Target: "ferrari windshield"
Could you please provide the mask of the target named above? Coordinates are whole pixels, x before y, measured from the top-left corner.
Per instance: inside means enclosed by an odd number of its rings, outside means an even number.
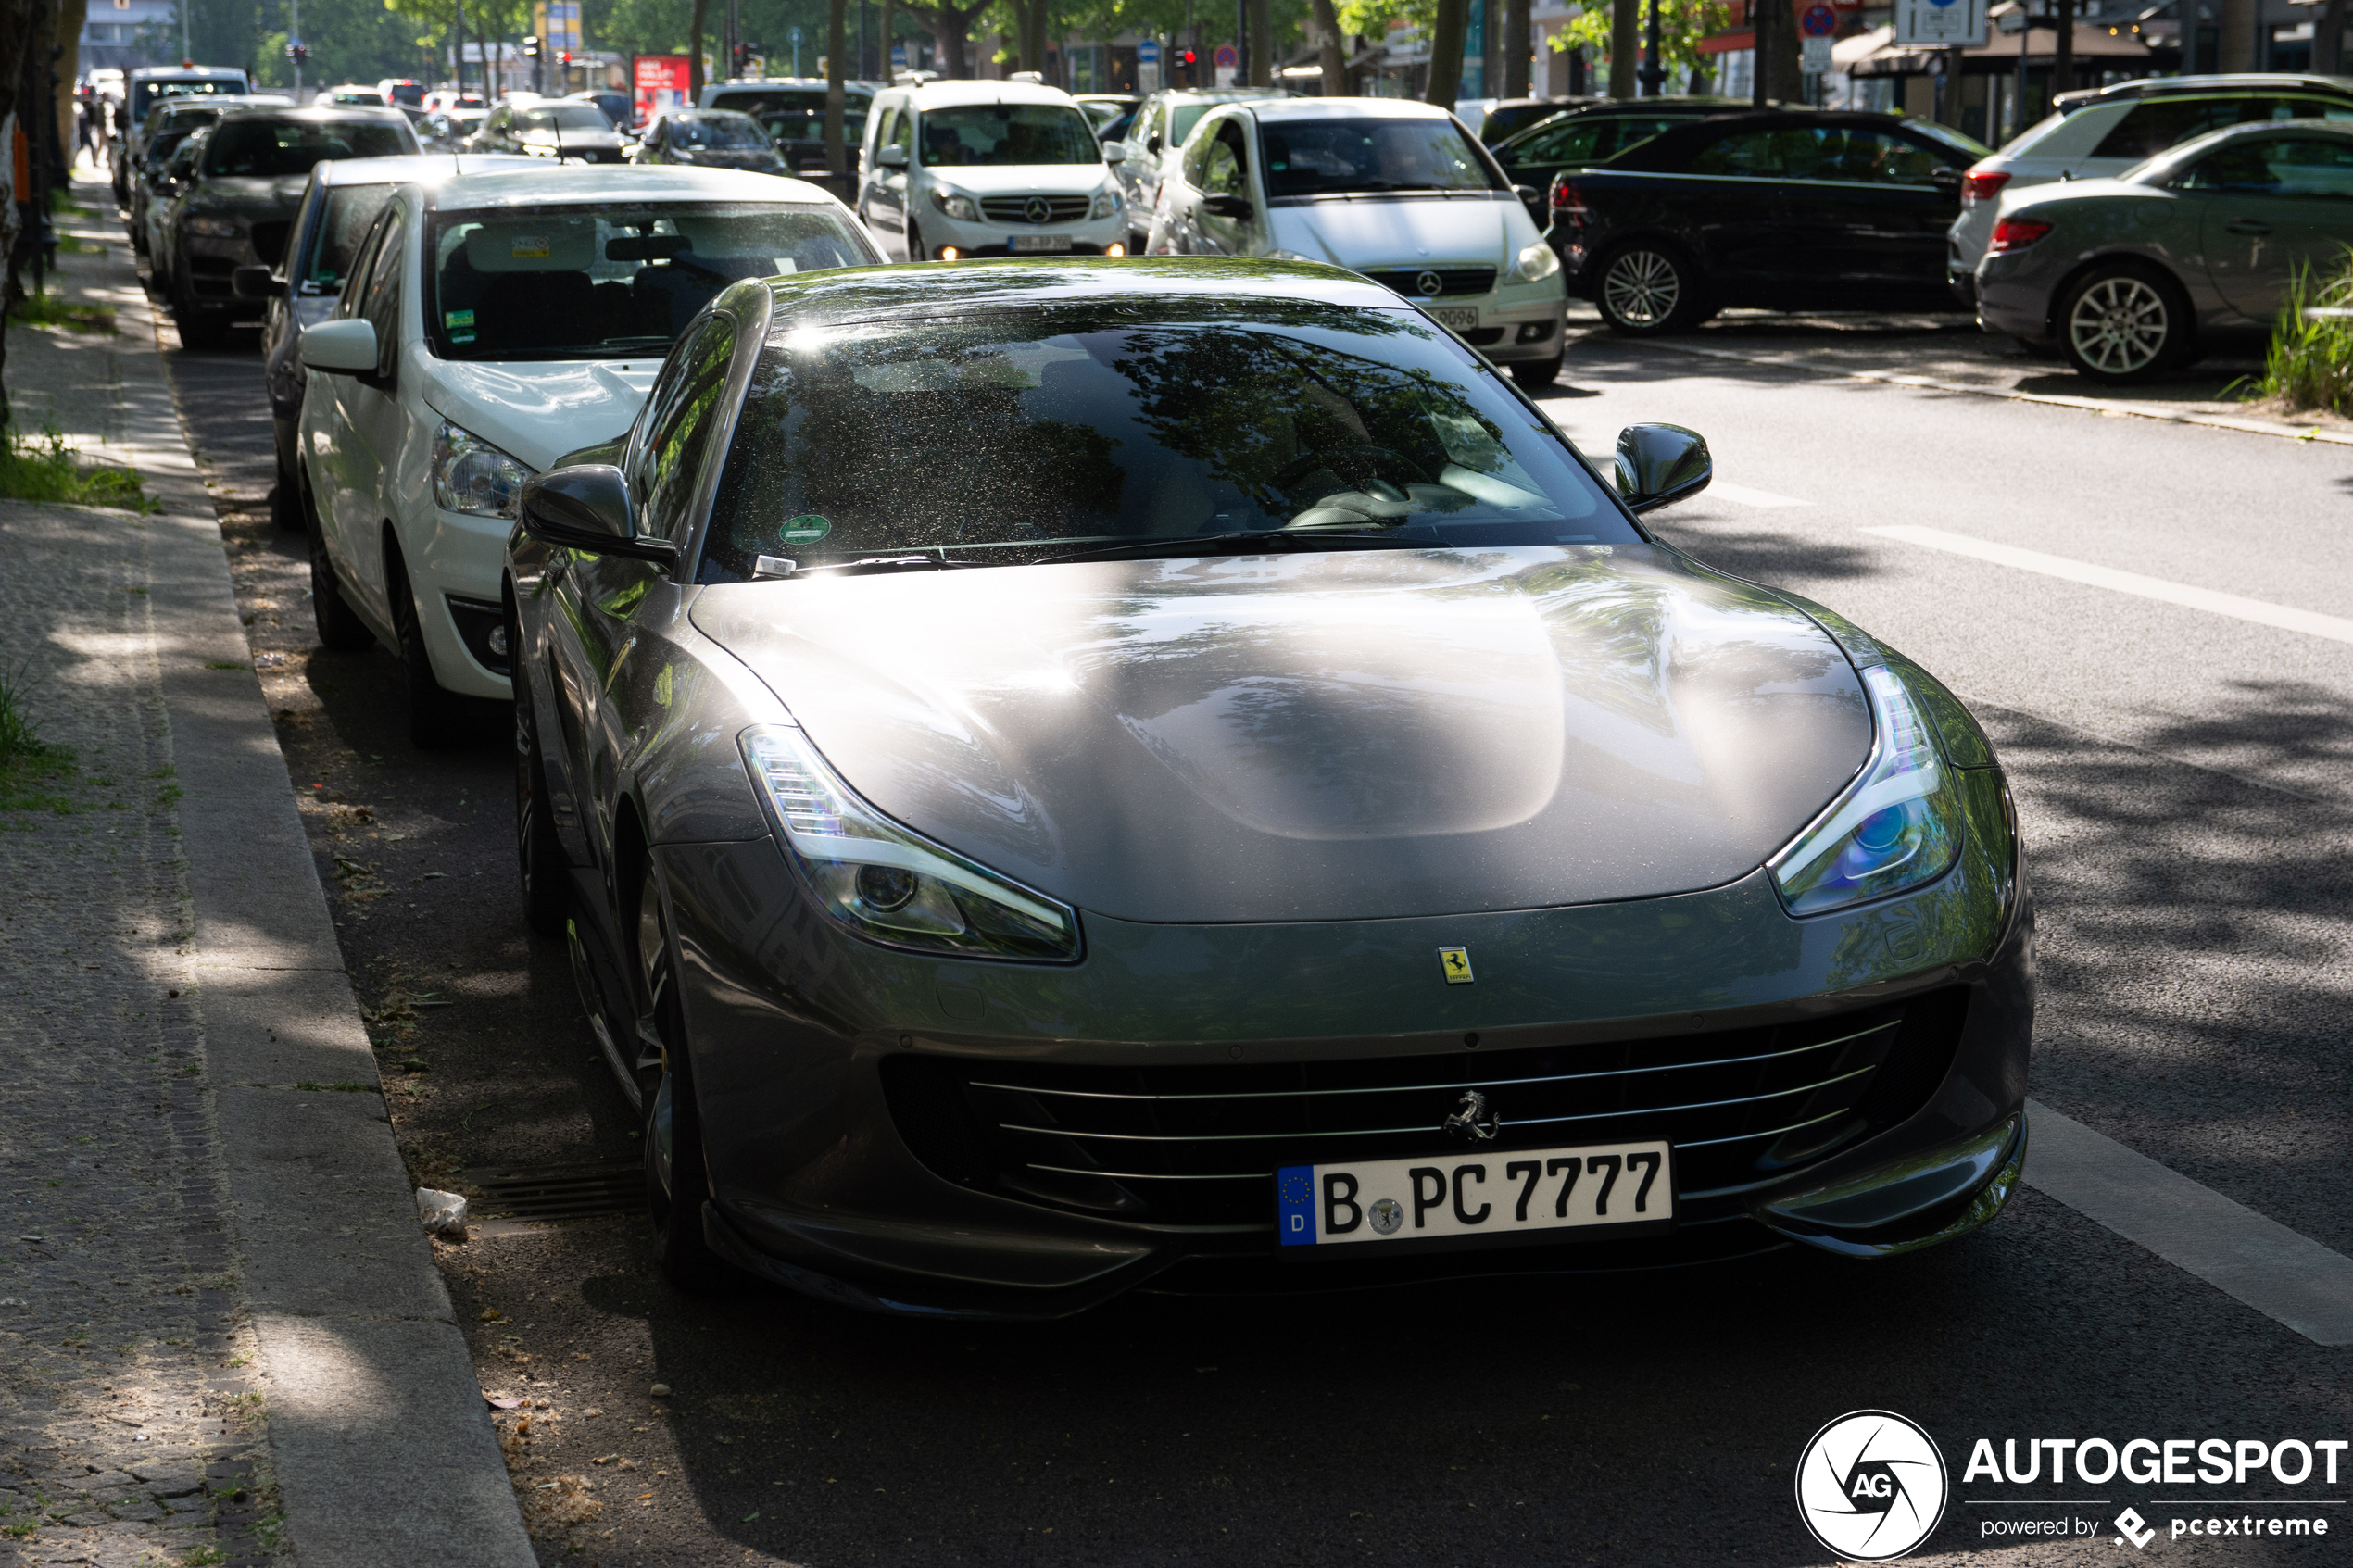
[[[704,303],[735,281],[877,262],[836,208],[777,204],[618,204],[593,208],[576,205],[437,214],[428,242],[434,287],[425,303],[436,355],[456,359],[661,356]]]
[[[1631,542],[1640,536],[1561,439],[1459,345],[1412,311],[1283,301],[1138,303],[1051,307],[957,320],[779,331],[754,373],[726,464],[700,569],[705,583],[752,578],[763,555],[810,568],[917,554],[930,565],[1013,564],[1088,552],[1181,555],[1218,549],[1220,535],[1272,535],[1278,546],[1504,546]]]

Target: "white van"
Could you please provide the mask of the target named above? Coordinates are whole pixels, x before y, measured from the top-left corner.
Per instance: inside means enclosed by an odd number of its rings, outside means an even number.
[[[1068,93],[1022,82],[938,82],[878,93],[867,119],[856,208],[893,259],[920,260],[1030,255],[1127,255],[1128,222],[1123,193],[1085,114]]]
[[[1306,98],[1226,104],[1202,118],[1164,179],[1147,254],[1250,257],[1330,263],[1353,270],[1406,296],[1528,389],[1549,386],[1560,372],[1565,333],[1566,291],[1560,265],[1496,160],[1459,121],[1442,109],[1403,99]]]

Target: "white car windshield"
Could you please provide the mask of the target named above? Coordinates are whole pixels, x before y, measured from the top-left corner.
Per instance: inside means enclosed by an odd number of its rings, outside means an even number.
[[[611,127],[600,110],[588,104],[572,104],[524,109],[518,114],[519,126],[525,132],[552,131],[566,133],[610,134]]]
[[[1102,154],[1084,117],[1075,107],[1053,104],[990,104],[928,109],[921,117],[921,156],[924,165],[937,167],[990,167],[1101,163]]]
[[[1483,191],[1502,188],[1468,138],[1450,119],[1364,118],[1285,121],[1261,125],[1265,184],[1269,198],[1348,192],[1425,191]]]
[[[452,359],[538,359],[660,355],[709,299],[739,280],[879,262],[832,208],[778,204],[616,204],[592,208],[577,206],[438,213],[428,239],[434,285],[425,306],[436,355]]]

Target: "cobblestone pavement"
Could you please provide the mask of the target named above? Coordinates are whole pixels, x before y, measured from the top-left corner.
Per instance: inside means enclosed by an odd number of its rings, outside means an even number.
[[[261,1394],[245,1368],[253,1355],[223,1205],[197,1010],[183,970],[188,915],[174,817],[170,741],[149,634],[144,522],[127,514],[0,503],[0,672],[19,689],[51,751],[0,776],[0,1194],[10,1213],[0,1230],[0,1563],[258,1563],[275,1561],[275,1511],[266,1469]]]

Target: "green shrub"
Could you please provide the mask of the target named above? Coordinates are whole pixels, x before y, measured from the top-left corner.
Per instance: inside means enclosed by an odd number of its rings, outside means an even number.
[[[160,509],[158,504],[145,496],[137,472],[122,467],[80,464],[62,433],[52,425],[40,437],[27,438],[11,427],[0,432],[0,498],[112,507],[145,512]]]
[[[59,326],[77,331],[107,333],[119,332],[114,307],[69,301],[55,294],[45,293],[24,295],[6,312],[10,320],[38,326]]]
[[[2253,394],[2291,412],[2317,408],[2341,415],[2353,415],[2353,315],[2312,315],[2313,310],[2353,311],[2353,258],[2347,259],[2334,275],[2318,281],[2308,269],[2300,269],[2291,282],[2266,356],[2264,371],[2252,383]]]

